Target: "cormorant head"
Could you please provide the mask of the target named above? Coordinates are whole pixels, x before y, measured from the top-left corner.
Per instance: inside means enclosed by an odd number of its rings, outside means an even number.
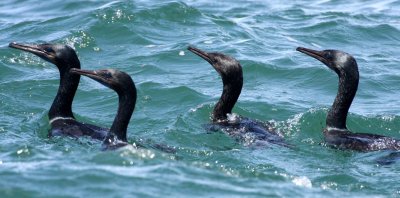
[[[320,51],[304,48],[299,46],[296,50],[312,57],[320,61],[330,68],[331,70],[335,71],[338,75],[345,74],[357,75],[357,79],[358,77],[358,67],[356,61],[353,56],[347,53],[337,50],[324,50]]]
[[[47,61],[56,65],[60,70],[65,68],[62,67],[71,67],[80,68],[80,63],[78,58],[74,49],[67,45],[61,44],[40,44],[36,45],[32,44],[21,44],[13,42],[9,44],[9,47],[21,50],[32,53]]]
[[[70,73],[72,73],[86,76],[91,78],[102,84],[107,87],[114,90],[115,91],[119,94],[123,94],[132,92],[134,90],[136,94],[136,89],[134,83],[132,79],[127,73],[119,71],[119,70],[112,69],[94,70],[83,70],[75,68],[71,68],[73,69],[70,69]]]
[[[233,108],[237,101],[241,92],[243,84],[243,77],[242,68],[239,62],[233,58],[220,53],[209,53],[201,50],[194,47],[189,46],[188,50],[199,56],[211,64],[215,70],[219,73],[222,79],[223,85],[223,91],[219,101],[215,106],[212,114],[212,118],[214,122],[219,122],[227,119],[227,114],[231,113]]]
[[[190,46],[189,45],[188,50],[199,56],[211,64],[216,71],[220,74],[224,82],[227,81],[236,81],[238,80],[243,81],[242,67],[241,66],[239,62],[235,59],[229,56],[219,53],[210,53],[206,52],[194,47]]]

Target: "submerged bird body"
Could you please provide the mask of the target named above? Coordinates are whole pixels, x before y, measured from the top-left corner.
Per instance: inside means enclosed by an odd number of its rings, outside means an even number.
[[[60,76],[60,83],[58,91],[49,111],[48,115],[51,128],[49,131],[49,136],[73,136],[71,137],[89,136],[96,139],[104,139],[107,133],[108,129],[80,122],[76,120],[72,112],[72,103],[81,77],[78,75],[68,73],[71,68],[80,68],[80,62],[74,50],[70,46],[59,44],[41,44],[37,45],[19,44],[13,42],[9,44],[9,47],[32,53],[47,61],[56,65],[59,70]]]
[[[240,116],[235,114],[231,114],[228,119],[217,122],[215,122],[206,125],[206,128],[211,131],[222,131],[239,141],[243,141],[246,144],[256,144],[260,143],[262,145],[264,141],[275,144],[289,147],[289,145],[285,143],[282,137],[277,133],[275,131],[274,125],[266,121],[266,123],[248,118]]]
[[[387,150],[400,150],[400,140],[394,139],[390,137],[380,135],[363,133],[352,133],[347,129],[346,122],[348,112],[356,93],[358,87],[359,77],[358,66],[355,59],[350,55],[344,52],[336,50],[328,50],[318,51],[300,47],[296,49],[303,53],[319,60],[338,74],[339,78],[338,92],[333,104],[327,115],[326,122],[326,127],[323,132],[325,141],[327,145],[342,149],[348,149],[362,151]]]
[[[103,142],[103,149],[115,149],[127,145],[127,128],[134,110],[136,102],[137,97],[137,93],[135,85],[131,77],[127,74],[123,72],[116,70],[112,69],[100,70],[81,70],[76,68],[70,69],[70,73],[74,74],[83,75],[93,79],[102,84],[115,91],[118,95],[119,99],[118,110],[112,125],[108,132],[106,137]]]
[[[373,134],[363,133],[353,133],[346,129],[345,130],[331,129],[326,128],[323,132],[325,141],[328,145],[336,147],[342,149],[348,149],[362,151],[388,150],[400,150],[400,141],[386,136]]]
[[[233,58],[220,53],[209,53],[193,47],[189,47],[188,50],[199,56],[209,62],[222,78],[223,86],[222,94],[219,100],[213,109],[212,118],[213,123],[206,127],[213,131],[221,130],[239,140],[243,140],[252,142],[259,141],[265,141],[276,144],[285,145],[283,138],[276,132],[272,124],[258,121],[232,114],[232,110],[238,99],[242,89],[243,83],[243,77],[242,68],[239,62]]]
[[[78,121],[73,118],[60,118],[50,123],[51,127],[49,131],[49,136],[69,136],[74,137],[89,136],[93,138],[94,139],[103,140],[106,136],[108,129],[85,123],[82,123]]]

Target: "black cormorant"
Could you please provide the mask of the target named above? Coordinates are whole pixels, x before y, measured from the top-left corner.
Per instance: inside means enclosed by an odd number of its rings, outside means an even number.
[[[358,66],[355,59],[350,55],[344,52],[336,50],[328,50],[318,51],[301,47],[298,47],[297,50],[320,61],[338,74],[339,78],[338,92],[333,104],[327,115],[326,122],[326,127],[323,131],[325,141],[327,145],[342,149],[348,149],[362,151],[389,150],[400,150],[400,141],[389,137],[380,135],[363,133],[352,133],[347,129],[346,122],[347,114],[357,90],[359,81],[359,75]]]
[[[137,97],[137,93],[135,85],[131,77],[127,74],[123,72],[114,69],[94,70],[83,70],[75,68],[70,69],[70,73],[74,74],[83,75],[91,78],[113,90],[118,94],[119,100],[118,110],[112,125],[106,137],[103,142],[103,149],[113,149],[121,147],[127,145],[127,128],[131,117],[135,108],[136,101]]]
[[[49,136],[56,136],[63,135],[75,137],[83,136],[85,135],[97,139],[103,140],[107,133],[108,129],[77,121],[72,112],[72,103],[80,80],[80,76],[69,72],[70,68],[80,68],[80,62],[74,50],[67,45],[59,44],[40,44],[36,45],[26,44],[20,44],[13,42],[8,45],[10,47],[32,53],[49,62],[57,66],[60,74],[60,85],[56,96],[48,113],[49,121],[51,128],[49,132]]]
[[[243,140],[245,139],[252,142],[259,141],[265,141],[280,145],[289,146],[284,141],[283,137],[278,134],[272,124],[258,121],[232,114],[232,110],[240,95],[243,84],[243,77],[242,68],[239,62],[235,59],[229,56],[223,54],[214,52],[210,53],[206,52],[194,47],[190,46],[188,50],[199,56],[211,64],[214,69],[218,72],[222,79],[223,85],[223,89],[221,97],[215,106],[212,115],[212,119],[213,123],[210,127],[210,129],[219,129],[238,139]]]

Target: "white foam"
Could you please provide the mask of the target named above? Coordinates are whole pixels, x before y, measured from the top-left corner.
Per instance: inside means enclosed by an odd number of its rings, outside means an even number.
[[[312,186],[312,182],[305,176],[301,176],[299,177],[295,177],[292,181],[295,185],[304,187],[309,188],[313,187]]]
[[[240,118],[238,114],[233,113],[229,114],[228,112],[227,117],[227,119],[229,123],[236,123],[238,122]]]

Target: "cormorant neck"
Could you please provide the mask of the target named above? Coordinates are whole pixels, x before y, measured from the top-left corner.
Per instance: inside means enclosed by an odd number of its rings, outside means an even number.
[[[63,65],[57,65],[59,69],[60,75],[60,82],[58,91],[56,96],[49,111],[48,115],[50,120],[57,117],[69,117],[74,118],[72,111],[72,103],[77,89],[79,84],[80,79],[80,75],[72,74],[69,72],[70,68],[80,68],[80,64],[79,61],[73,64]]]
[[[119,140],[121,140],[125,142],[127,141],[127,128],[134,110],[136,102],[137,95],[136,94],[136,89],[134,89],[134,91],[125,92],[125,93],[118,94],[119,97],[119,101],[118,110],[110,130],[111,135],[115,134]]]
[[[234,79],[233,78],[227,79],[223,79],[223,91],[221,96],[219,100],[215,106],[213,111],[212,118],[214,122],[216,121],[223,120],[227,119],[227,114],[232,112],[232,110],[234,106],[238,99],[242,89],[243,83],[243,78],[241,74],[240,76]]]
[[[359,79],[358,69],[355,74],[351,74],[343,72],[339,72],[338,92],[331,109],[329,110],[326,121],[326,126],[341,129],[347,129],[346,124],[346,120],[348,112],[356,93],[358,87]]]

